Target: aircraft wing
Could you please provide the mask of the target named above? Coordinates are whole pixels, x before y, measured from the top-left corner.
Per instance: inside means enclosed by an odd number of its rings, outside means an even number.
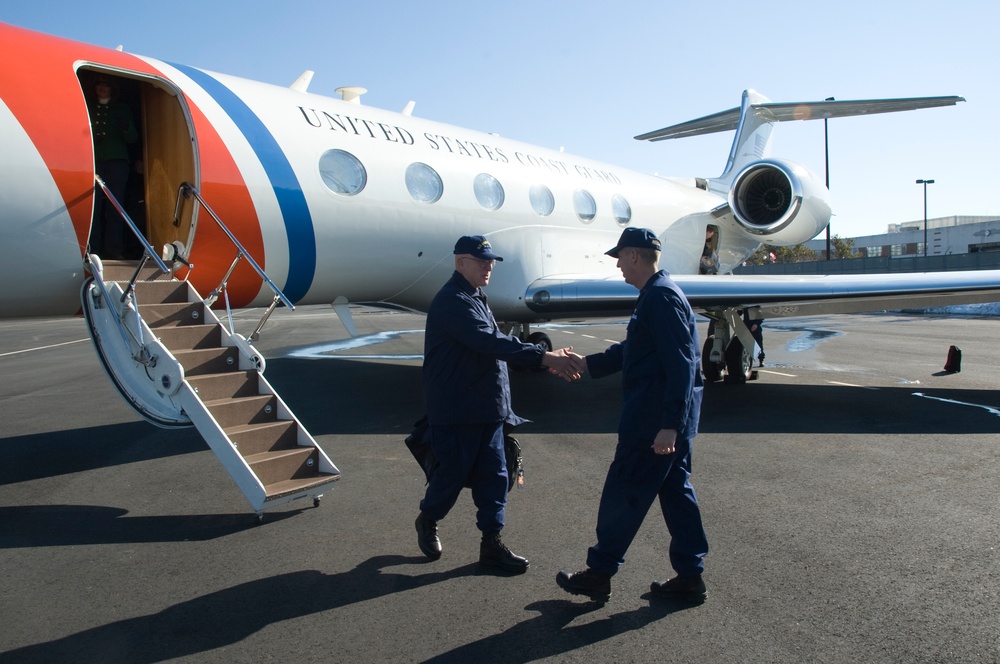
[[[762,317],[771,318],[923,308],[961,304],[1000,302],[1000,269],[951,272],[829,275],[671,275],[696,310],[709,311],[730,308],[759,307]],[[637,290],[618,277],[589,277],[582,275],[564,275],[536,280],[526,291],[525,300],[535,313],[561,318],[629,315],[637,296]]]

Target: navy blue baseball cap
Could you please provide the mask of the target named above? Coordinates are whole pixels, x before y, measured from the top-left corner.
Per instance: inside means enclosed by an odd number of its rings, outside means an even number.
[[[609,256],[617,258],[621,249],[626,248],[641,248],[661,250],[661,244],[654,233],[649,229],[633,227],[629,227],[624,229],[615,247],[605,253]]]
[[[493,252],[491,245],[487,239],[480,234],[475,236],[464,236],[459,239],[456,244],[453,252],[455,255],[464,254],[470,255],[477,259],[503,261],[503,258]]]

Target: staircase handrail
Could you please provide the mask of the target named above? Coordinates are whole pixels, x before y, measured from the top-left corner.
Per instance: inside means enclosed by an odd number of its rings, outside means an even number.
[[[240,259],[245,258],[258,275],[269,287],[278,299],[288,308],[294,310],[294,305],[284,294],[259,265],[220,218],[205,201],[200,192],[187,182],[183,182],[179,188],[179,194],[193,196],[231,241],[237,249],[237,255],[223,279],[209,297],[215,299],[224,289],[229,278]]]
[[[95,181],[100,187],[113,206],[126,223],[128,227],[144,248],[146,254],[153,258],[160,270],[165,273],[171,272],[162,259],[161,260],[152,246],[130,217],[116,198],[110,191],[102,179],[99,175],[95,175]],[[132,284],[130,281],[130,288]]]
[[[283,303],[289,309],[294,310],[295,306],[276,285],[247,251],[195,188],[187,182],[183,182],[178,189],[178,199],[175,208],[175,225],[179,224],[181,201],[182,197],[193,197],[212,218],[234,245],[237,250],[235,257],[219,284],[203,301],[208,306],[212,306],[218,298],[220,294],[224,295],[229,323],[230,332],[234,334],[234,326],[228,296],[228,280],[241,260],[245,258],[263,281],[272,290],[273,296],[272,300],[255,329],[247,339],[252,343],[258,339],[260,331],[279,302]]]
[[[131,297],[133,306],[138,312],[138,303],[135,298],[134,283],[138,278],[148,258],[152,257],[158,268],[166,274],[170,271],[163,260],[158,256],[152,246],[130,217],[99,175],[95,174],[95,183],[101,190],[128,227],[144,248],[144,252],[135,271],[123,291],[120,300],[121,304]],[[142,327],[138,327],[139,338],[135,338],[131,331],[124,325],[117,307],[109,307],[116,325],[134,360],[148,366],[152,361],[142,337]],[[105,302],[110,302],[111,298],[103,279],[103,274],[95,278]],[[86,262],[90,265],[90,256],[88,252]],[[92,273],[97,272],[92,269]]]

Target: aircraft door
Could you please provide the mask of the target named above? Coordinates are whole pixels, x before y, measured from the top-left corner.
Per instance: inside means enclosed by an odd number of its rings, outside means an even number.
[[[178,102],[179,95],[157,86],[147,84],[142,86],[143,114],[146,159],[144,164],[146,209],[147,213],[147,237],[155,249],[179,239],[190,251],[194,227],[194,206],[189,203],[178,205],[178,192],[182,183],[186,182],[198,188],[199,182],[194,151],[195,141],[187,119],[186,109]]]
[[[140,73],[91,66],[78,69],[78,76],[89,105],[93,110],[96,86],[99,81],[107,81],[113,91],[113,101],[125,106],[135,126],[137,139],[128,143],[126,184],[115,190],[106,176],[102,176],[129,216],[157,252],[164,245],[179,240],[185,245],[185,257],[190,248],[195,222],[194,206],[190,204],[177,205],[178,190],[185,181],[197,188],[199,183],[194,132],[182,94],[166,80]],[[96,189],[91,238],[92,252],[108,248],[103,229],[111,212],[106,212],[102,193]],[[102,126],[92,109],[91,127],[95,153],[95,170],[100,174],[105,170],[99,162],[108,152],[104,134],[109,129]],[[123,258],[135,258],[141,255],[141,245],[126,228]],[[104,254],[105,259],[119,256]]]

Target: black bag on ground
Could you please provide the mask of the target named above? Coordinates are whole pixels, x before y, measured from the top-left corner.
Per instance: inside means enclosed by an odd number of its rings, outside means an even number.
[[[414,428],[410,435],[404,441],[407,448],[421,467],[428,482],[438,463],[433,453],[430,440],[430,427],[427,419],[424,415],[414,424]],[[504,445],[505,456],[508,475],[508,490],[512,490],[515,484],[523,484],[523,458],[520,443],[508,432],[514,428],[505,426]]]

